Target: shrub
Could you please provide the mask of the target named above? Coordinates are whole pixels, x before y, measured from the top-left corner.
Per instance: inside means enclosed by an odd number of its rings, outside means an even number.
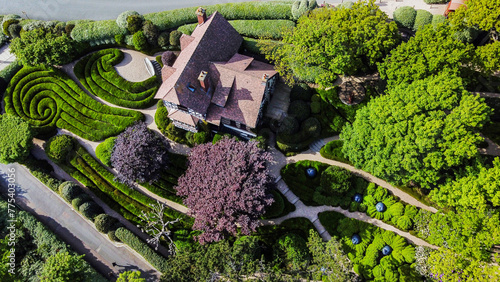
[[[15,60],[6,67],[4,69],[0,70],[0,93],[3,93],[7,87],[8,84],[14,75],[23,67],[20,61],[19,60]],[[5,36],[0,34],[0,42],[2,38],[2,35],[5,39],[6,38]]]
[[[169,41],[170,45],[175,46],[180,46],[180,37],[182,36],[182,32],[175,30],[171,32],[170,35]]]
[[[319,114],[321,111],[321,103],[319,102],[311,102],[310,107],[311,113],[314,114]]]
[[[113,226],[117,223],[117,219],[107,214],[102,213],[97,216],[96,216],[94,221],[96,229],[100,232],[103,233],[107,233],[111,231]]]
[[[124,11],[118,16],[116,20],[116,24],[120,27],[124,29],[127,29],[128,27],[128,17],[134,15],[138,16],[140,15],[138,12],[134,11]]]
[[[343,141],[341,140],[335,140],[328,142],[325,146],[321,148],[320,152],[321,156],[325,157],[325,158],[334,160],[346,163],[349,163],[348,159],[345,156],[342,152]]]
[[[19,22],[19,20],[17,19],[7,19],[6,21],[4,17],[4,20],[2,22],[3,33],[7,36],[11,37],[11,33],[10,35],[9,30],[10,25],[14,24],[18,24]]]
[[[133,44],[134,48],[140,51],[145,50],[149,47],[147,39],[142,30],[141,30],[133,34]]]
[[[64,164],[68,158],[69,155],[74,148],[74,138],[68,135],[58,135],[53,137],[52,137],[44,144],[44,148],[47,155],[50,159],[57,163]]]
[[[90,200],[91,199],[89,195],[85,193],[82,193],[82,194],[73,199],[71,202],[72,205],[75,210],[79,210],[79,207],[84,203]]]
[[[300,126],[298,121],[295,117],[291,116],[287,116],[289,117],[285,117],[281,123],[278,132],[284,134],[291,135],[299,131]]]
[[[435,27],[440,24],[442,24],[446,22],[446,20],[445,16],[441,15],[433,15],[432,22],[433,27]]]
[[[306,242],[303,238],[296,234],[292,233],[287,233],[279,238],[273,247],[274,253],[275,258],[287,268],[293,270],[300,270],[305,268],[308,262],[309,258]]]
[[[117,44],[122,45],[125,43],[125,36],[122,34],[116,34],[118,35],[114,35],[116,36],[114,37]]]
[[[156,27],[151,21],[147,20],[148,21],[145,21],[142,27],[142,29],[149,45],[152,46],[157,46],[158,36],[158,31]]]
[[[171,51],[167,51],[162,54],[161,59],[164,65],[168,66],[172,66],[174,63],[176,59],[176,55]]]
[[[9,25],[8,30],[8,32],[12,38],[16,38],[20,37],[20,33],[22,29],[21,25],[16,23]]]
[[[115,234],[118,239],[129,246],[146,259],[150,264],[161,272],[166,272],[167,266],[166,259],[161,256],[155,252],[148,245],[126,228],[122,227],[116,230]]]
[[[266,218],[275,218],[281,216],[285,208],[285,201],[279,192],[272,190],[271,192],[273,196],[274,201],[272,205],[267,208],[265,213],[264,216]]]
[[[80,186],[74,182],[70,181],[66,181],[59,186],[59,192],[63,198],[67,200],[68,202],[72,202],[72,200],[79,196],[83,193],[83,191]]]
[[[309,11],[312,10],[317,7],[317,5],[316,0],[298,0],[293,3],[291,10],[292,16],[294,20],[297,20],[303,15]]]
[[[0,163],[9,163],[23,161],[28,155],[30,150],[33,145],[33,132],[29,124],[22,119],[16,116],[8,114],[0,115],[0,130],[4,136],[0,140]]]
[[[164,48],[168,47],[170,44],[169,45],[170,33],[168,32],[161,32],[158,37],[157,44],[159,47]]]
[[[116,230],[112,230],[107,233],[107,234],[110,240],[111,240],[115,242],[120,242],[120,240],[116,235]]]
[[[105,165],[109,167],[111,167],[111,156],[115,143],[117,137],[109,137],[103,142],[98,145],[96,149],[96,155],[99,160]]]
[[[416,9],[416,15],[413,28],[415,31],[420,29],[424,27],[425,25],[433,23],[432,22],[433,16],[429,11],[425,10],[418,9],[417,11]]]
[[[340,194],[344,193],[350,189],[351,187],[352,174],[345,169],[335,166],[329,166],[321,175],[321,186],[324,192],[326,192],[330,195]]]
[[[296,100],[291,102],[288,111],[289,116],[292,116],[296,118],[298,122],[301,122],[308,118],[311,114],[310,107],[307,103],[301,100]]]
[[[209,133],[200,131],[200,132],[195,133],[193,136],[193,144],[195,145],[202,144],[207,142],[209,138]]]
[[[133,35],[125,35],[125,44],[128,46],[133,46]]]
[[[66,34],[69,36],[71,35],[71,33],[75,26],[74,24],[66,24],[64,28]]]
[[[226,20],[260,20],[283,19],[292,19],[291,10],[292,2],[251,2],[235,3],[228,3],[204,6],[207,12],[207,16],[217,10]],[[146,20],[151,20],[161,31],[175,28],[190,23],[197,23],[197,18],[195,12],[196,8],[188,7],[190,8],[185,8],[166,11],[156,13],[152,13],[144,15]]]
[[[119,27],[114,20],[102,20],[104,21],[86,22],[78,23],[71,32],[71,38],[79,42],[87,42],[93,45],[97,45],[109,43],[113,43],[115,35],[119,34],[126,35],[128,29]]]
[[[142,29],[144,19],[142,16],[138,15],[131,15],[127,17],[127,29],[131,34],[135,34],[136,33]]]
[[[237,32],[243,36],[256,38],[260,38],[273,39],[277,40],[282,38],[282,32],[293,29],[295,27],[295,23],[293,21],[285,20],[234,20],[229,22]]]
[[[394,11],[393,16],[394,21],[398,24],[398,26],[404,27],[409,29],[413,29],[415,22],[417,14],[417,11],[413,8],[409,6],[403,6],[398,8]]]
[[[292,88],[290,94],[290,99],[291,101],[300,100],[307,101],[311,100],[312,92],[310,88],[307,84],[303,83],[298,83],[300,84],[295,84]]]
[[[84,203],[79,207],[79,212],[83,214],[86,218],[92,221],[100,214],[103,212],[102,208],[97,204],[93,201],[88,201]]]

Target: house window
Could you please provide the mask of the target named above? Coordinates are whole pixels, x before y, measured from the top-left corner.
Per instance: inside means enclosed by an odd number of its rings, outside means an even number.
[[[192,92],[193,92],[197,89],[195,87],[190,84],[188,84],[187,88]]]

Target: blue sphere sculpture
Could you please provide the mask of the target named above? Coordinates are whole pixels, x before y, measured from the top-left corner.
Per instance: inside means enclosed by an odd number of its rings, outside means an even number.
[[[361,241],[361,239],[359,235],[357,234],[353,234],[351,238],[351,242],[355,245],[359,244]]]
[[[385,256],[389,255],[390,253],[391,255],[392,249],[390,246],[386,245],[382,250],[382,254]]]
[[[384,212],[386,209],[385,203],[384,205],[382,202],[378,202],[376,205],[376,210],[379,212]]]
[[[354,201],[358,203],[361,203],[363,200],[363,196],[360,194],[358,193],[354,195]]]
[[[317,173],[317,170],[315,168],[311,167],[310,167],[306,169],[306,173],[309,178],[312,178],[316,177]]]

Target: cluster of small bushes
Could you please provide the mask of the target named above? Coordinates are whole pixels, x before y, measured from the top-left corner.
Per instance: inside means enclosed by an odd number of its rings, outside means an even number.
[[[326,145],[321,148],[320,152],[321,156],[325,158],[342,162],[346,163],[350,163],[348,159],[346,157],[342,152],[343,141],[341,140],[335,140],[328,142]]]
[[[175,126],[168,117],[168,111],[164,104],[162,100],[157,102],[157,109],[155,115],[155,122],[157,126],[161,133],[171,140],[175,142],[187,145],[192,147],[198,144],[202,144],[208,142],[212,140],[211,134],[207,124],[205,123],[200,123],[198,129],[199,131],[195,133],[176,127]]]
[[[253,2],[231,3],[219,4],[204,6],[208,17],[210,15],[217,10],[226,20],[260,20],[283,19],[292,19],[291,10],[292,2],[282,1],[283,2],[274,1],[272,2]],[[195,8],[190,7],[173,10],[147,14],[144,15],[145,20],[150,20],[161,30],[167,30],[179,27],[179,26],[197,22],[197,17],[195,13]]]
[[[268,38],[277,40],[282,38],[282,33],[284,30],[293,29],[295,26],[295,22],[288,20],[232,20],[228,21],[233,27],[239,33],[243,36],[254,38]],[[189,35],[193,32],[197,25],[197,23],[192,24],[184,25],[178,28],[178,31]]]
[[[132,82],[128,81],[118,74],[116,70],[113,66],[122,61],[124,57],[123,52],[117,49],[104,49],[91,54],[78,61],[74,68],[74,73],[85,88],[91,93],[113,104],[124,107],[133,108],[146,108],[151,106],[155,103],[154,96],[160,84],[155,75],[141,82]]]
[[[327,230],[333,236],[338,236],[342,242],[343,248],[354,265],[353,270],[363,278],[369,280],[373,279],[383,281],[415,281],[420,278],[412,266],[415,260],[415,249],[412,245],[408,244],[404,238],[390,231],[384,230],[367,223],[350,218],[347,218],[340,214],[335,212],[324,212],[319,214],[320,221]],[[390,254],[384,255],[381,251],[388,245],[391,250]],[[360,239],[359,244],[354,244],[352,239],[354,235],[358,235]]]
[[[413,228],[413,218],[419,210],[415,207],[404,203],[397,198],[389,193],[387,189],[368,182],[362,178],[355,176],[350,172],[344,169],[319,162],[311,161],[300,161],[296,163],[287,164],[281,171],[281,175],[288,186],[305,204],[314,206],[321,205],[339,206],[347,210],[365,212],[371,217],[381,220],[398,228],[407,231]],[[312,177],[307,175],[306,170],[313,167],[316,171],[316,176]],[[383,203],[385,209],[382,211],[378,211],[375,206],[379,203]],[[354,200],[358,197],[358,201]]]
[[[24,67],[15,74],[6,90],[4,99],[6,112],[21,117],[29,123],[41,134],[52,134],[56,127],[66,129],[88,140],[97,141],[116,135],[135,122],[145,118],[142,113],[125,109],[113,108],[98,102],[85,93],[77,84],[61,71],[51,67],[41,66],[34,67]],[[38,109],[27,112],[23,109]],[[27,97],[25,93],[31,93]]]

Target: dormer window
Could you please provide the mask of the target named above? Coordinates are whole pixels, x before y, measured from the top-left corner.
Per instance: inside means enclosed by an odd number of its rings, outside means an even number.
[[[195,92],[196,88],[190,84],[189,83],[187,87],[191,92]]]

